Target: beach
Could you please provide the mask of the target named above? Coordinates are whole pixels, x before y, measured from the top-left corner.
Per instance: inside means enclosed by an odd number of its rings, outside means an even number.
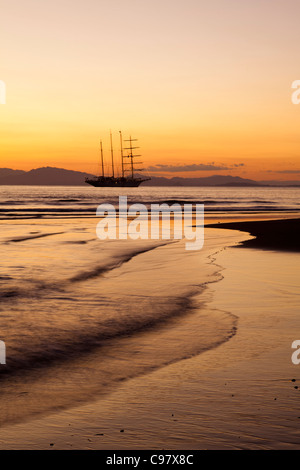
[[[12,1],[1,6],[0,152],[0,450],[100,450],[98,465],[161,465],[202,464],[200,450],[298,450],[300,446],[300,133],[300,83],[298,57],[300,2],[167,0],[59,1]],[[163,458],[151,462],[152,453]]]
[[[225,268],[222,272],[224,280],[211,284],[209,296],[214,299],[208,303],[210,310],[226,309],[238,317],[237,332],[230,340],[195,357],[185,359],[120,384],[114,392],[93,403],[78,407],[44,418],[12,426],[5,426],[0,433],[1,447],[6,448],[49,448],[51,443],[58,449],[80,448],[85,449],[258,449],[291,449],[299,447],[299,390],[295,388],[300,380],[298,367],[291,362],[291,345],[299,330],[298,307],[297,301],[291,302],[297,290],[298,259],[292,254],[268,253],[240,248],[229,248],[218,254],[217,259]],[[258,274],[267,261],[270,274],[267,287]],[[290,271],[281,276],[277,275],[284,262],[289,264]],[[241,276],[244,271],[247,262],[247,276]],[[253,300],[249,303],[249,295]],[[278,293],[279,286],[282,292]]]
[[[2,220],[1,331],[6,344],[7,364],[1,366],[0,449],[266,449],[297,448],[299,444],[299,367],[291,362],[291,345],[299,330],[299,252],[297,233],[300,224],[296,213],[229,213],[225,215],[213,213],[206,220],[202,250],[186,251],[184,240],[98,240],[95,231],[97,220],[93,217],[43,217]]]

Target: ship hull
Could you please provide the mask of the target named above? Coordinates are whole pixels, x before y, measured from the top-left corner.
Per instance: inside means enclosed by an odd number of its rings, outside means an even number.
[[[88,179],[87,178],[86,183],[91,185],[95,187],[112,187],[116,188],[121,187],[137,187],[143,182],[149,180],[147,179],[128,179],[124,178],[117,179],[109,178],[105,179],[99,178],[97,179]]]

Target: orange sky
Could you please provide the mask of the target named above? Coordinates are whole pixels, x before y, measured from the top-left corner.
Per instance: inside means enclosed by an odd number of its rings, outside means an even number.
[[[145,168],[167,164],[167,169],[202,164],[197,171],[158,171],[155,175],[196,177],[217,174],[229,174],[262,180],[273,179],[295,180],[300,178],[300,105],[291,104],[292,82],[300,78],[299,57],[300,30],[299,26],[300,4],[298,0],[150,0],[26,0],[0,1],[1,15],[0,48],[0,79],[7,83],[6,105],[0,105],[0,167],[28,169],[44,166],[54,166],[94,173],[99,169],[99,138],[103,139],[105,154],[109,157],[109,129],[113,130],[116,155],[119,148],[118,130],[122,129],[125,139],[130,133],[139,139]],[[216,169],[204,170],[207,165]]]

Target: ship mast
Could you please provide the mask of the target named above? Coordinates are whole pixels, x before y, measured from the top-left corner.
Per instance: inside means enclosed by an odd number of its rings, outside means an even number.
[[[130,158],[131,176],[133,180],[134,174],[134,159],[135,157],[139,157],[141,155],[133,155],[133,150],[138,148],[140,147],[134,147],[132,146],[132,142],[139,140],[137,139],[132,139],[130,135],[130,137],[127,141],[126,139],[125,142],[130,142],[129,147],[127,148],[125,148],[125,150],[129,150],[130,152],[127,158]],[[137,162],[140,163],[142,162]]]
[[[122,133],[123,132],[119,131],[120,136],[120,140],[121,156],[122,172],[122,176],[124,179],[124,161],[123,148]]]
[[[101,157],[102,173],[102,177],[104,177],[104,168],[103,153],[102,140],[100,140],[100,145]]]
[[[100,145],[101,165],[102,175],[84,179],[87,183],[95,187],[137,187],[142,183],[151,179],[138,174],[135,178],[134,171],[143,171],[143,168],[136,168],[135,164],[139,164],[143,162],[133,160],[137,157],[141,155],[134,155],[133,153],[135,149],[140,148],[132,145],[139,139],[132,139],[131,134],[129,139],[123,141],[122,132],[119,130],[120,138],[120,146],[122,169],[122,177],[119,176],[119,167],[117,166],[116,176],[115,178],[114,158],[113,139],[111,129],[110,132],[110,149],[111,155],[112,175],[110,175],[109,169],[105,168],[102,141],[100,138]],[[122,147],[124,142],[129,142],[129,146],[126,148]],[[124,154],[124,150],[127,150],[126,154]],[[104,176],[106,172],[109,176]]]
[[[112,135],[111,130],[110,132],[110,138],[111,152],[112,168],[112,176],[114,179],[114,163],[113,150]]]

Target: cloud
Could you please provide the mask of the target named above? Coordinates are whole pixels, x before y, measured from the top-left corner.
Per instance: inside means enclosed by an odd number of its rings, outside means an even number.
[[[299,174],[300,172],[300,170],[267,170],[267,172],[271,173],[275,173],[290,174]]]
[[[178,165],[170,165],[160,164],[146,168],[147,171],[152,172],[183,172],[206,171],[217,171],[232,170],[244,166],[244,163],[240,163],[234,164],[230,166],[226,166],[222,164],[220,165],[216,165],[212,162],[207,164],[200,164]]]

